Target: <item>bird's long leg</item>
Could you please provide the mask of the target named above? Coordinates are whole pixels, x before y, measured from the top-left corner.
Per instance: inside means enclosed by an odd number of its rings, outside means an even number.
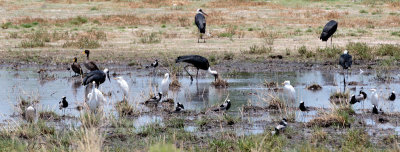
[[[187,67],[191,66],[190,65],[186,65],[184,68],[184,69],[190,77],[191,79],[192,82],[193,80],[193,79],[192,75],[188,72]]]
[[[199,69],[197,68],[196,81],[198,81],[198,77]]]

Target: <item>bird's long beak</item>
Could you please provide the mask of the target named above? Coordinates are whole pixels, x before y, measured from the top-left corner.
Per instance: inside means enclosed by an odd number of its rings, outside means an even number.
[[[202,12],[204,15],[208,16],[206,13]]]
[[[109,72],[107,72],[107,76],[109,80],[109,82],[111,82],[109,74]]]

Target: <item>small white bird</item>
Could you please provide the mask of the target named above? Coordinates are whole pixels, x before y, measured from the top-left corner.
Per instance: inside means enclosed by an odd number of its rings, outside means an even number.
[[[106,100],[101,91],[96,88],[97,87],[92,87],[92,91],[88,94],[88,103],[87,103],[91,111],[96,112],[100,105],[104,103],[105,101],[106,103]],[[93,86],[95,86],[95,82],[93,82]]]
[[[288,100],[294,102],[296,97],[296,92],[293,86],[291,84],[290,86],[290,81],[287,80],[283,82],[284,88],[283,86],[284,93],[287,96]]]
[[[379,105],[379,96],[377,92],[376,93],[376,89],[370,89],[371,91],[371,95],[372,93],[371,98],[371,104],[377,107],[379,107],[378,103]]]
[[[129,91],[129,86],[127,82],[126,82],[122,76],[120,76],[115,78],[114,78],[117,82],[119,86],[122,90],[124,95],[124,101],[126,96],[127,98]]]
[[[360,70],[360,74],[363,74],[364,72],[361,68]]]
[[[29,122],[33,122],[35,120],[36,114],[36,109],[32,106],[30,106],[26,108],[25,111],[25,119]]]
[[[164,78],[161,83],[161,91],[165,98],[167,96],[169,88],[170,81],[169,80],[169,73],[165,73]]]

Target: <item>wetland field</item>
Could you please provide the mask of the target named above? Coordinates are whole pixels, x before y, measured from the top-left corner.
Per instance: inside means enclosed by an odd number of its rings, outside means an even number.
[[[5,0],[0,2],[0,98],[0,151],[180,151],[375,151],[400,151],[399,139],[400,129],[400,99],[388,100],[392,90],[396,96],[400,91],[400,72],[398,68],[400,59],[400,1],[396,0],[169,0],[52,0],[19,1]],[[176,62],[177,56],[198,54],[208,59],[210,67],[218,72],[217,80],[205,70],[199,70],[199,76],[192,81],[184,68],[186,64]],[[87,60],[84,50],[90,50],[90,58],[101,70],[108,69],[110,80],[106,79],[98,88],[83,84],[90,73],[84,66]],[[207,43],[197,43],[198,31],[194,19],[198,7],[208,14],[206,32],[203,37]],[[322,42],[319,38],[326,23],[331,20],[338,21],[338,27],[332,41]],[[353,60],[351,68],[346,72],[338,63],[343,50],[348,50]],[[93,112],[90,103],[96,99],[87,96],[92,89],[100,91],[105,100]],[[75,56],[83,71],[83,75],[75,75],[71,68]],[[295,91],[293,101],[288,95],[283,84],[289,80]],[[368,96],[355,104],[350,104],[352,95],[358,95],[363,90]],[[114,78],[123,77],[129,87],[126,94]],[[284,117],[288,124],[277,135],[276,128]],[[144,102],[156,98],[159,91],[163,93],[155,105],[148,105]],[[379,105],[377,115],[372,111],[376,93]],[[69,107],[59,108],[60,102],[65,95]],[[227,110],[220,107],[228,98],[232,104]],[[168,88],[164,90],[165,73],[169,73]],[[299,105],[302,100],[309,111],[300,110]],[[182,111],[175,111],[178,102],[185,106]],[[29,106],[34,108],[33,120],[29,118]],[[191,75],[196,73],[196,68],[188,68]],[[158,60],[158,66],[154,68],[149,64]]]

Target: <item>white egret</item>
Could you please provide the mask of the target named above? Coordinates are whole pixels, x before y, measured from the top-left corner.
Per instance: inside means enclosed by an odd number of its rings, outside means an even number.
[[[129,86],[127,82],[126,82],[122,76],[120,76],[115,78],[114,78],[117,82],[119,86],[122,90],[124,95],[123,99],[124,97],[124,101],[126,96],[127,98],[129,91]]]
[[[105,101],[106,103],[106,100],[101,91],[99,90],[95,87],[93,86],[95,86],[95,82],[93,80],[92,84],[93,83],[92,91],[88,94],[88,103],[87,103],[91,111],[92,111],[96,112],[100,105],[104,103]]]

